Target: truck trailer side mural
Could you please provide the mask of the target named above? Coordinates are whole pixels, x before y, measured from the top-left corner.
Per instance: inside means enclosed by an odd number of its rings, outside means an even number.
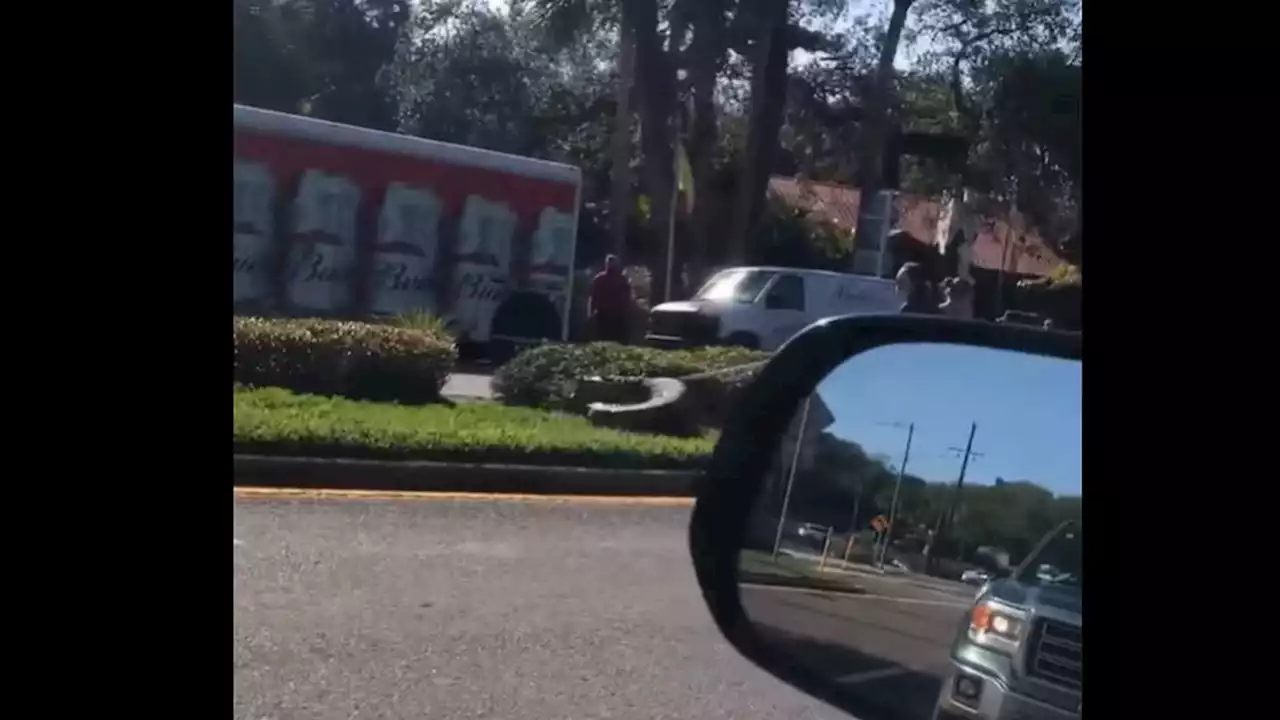
[[[234,109],[234,301],[237,312],[313,316],[389,315],[422,310],[448,318],[461,339],[478,342],[490,340],[494,315],[514,292],[522,302],[542,301],[561,319],[559,329],[533,328],[516,336],[564,338],[567,329],[582,174],[577,167],[349,126],[236,105]]]

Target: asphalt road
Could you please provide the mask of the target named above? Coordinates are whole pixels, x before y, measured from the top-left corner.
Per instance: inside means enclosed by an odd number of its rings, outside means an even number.
[[[741,592],[744,611],[773,642],[784,644],[789,655],[828,676],[839,678],[846,691],[904,719],[928,720],[947,670],[949,649],[960,620],[975,595],[977,588],[936,582],[927,586],[908,576],[879,577],[860,573],[857,582],[868,590],[864,596],[786,588],[747,586]]]
[[[721,639],[701,601],[684,546],[689,508],[462,501],[283,501],[239,499],[234,509],[234,716],[246,720],[359,720],[367,718],[487,718],[506,720],[653,720],[667,718],[758,720],[833,720],[847,716],[786,686],[744,660]]]

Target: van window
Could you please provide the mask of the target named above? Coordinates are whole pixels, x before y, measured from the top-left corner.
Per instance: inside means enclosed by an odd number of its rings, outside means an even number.
[[[769,271],[737,269],[723,271],[712,278],[694,295],[694,300],[727,301],[746,304],[754,303],[765,286],[777,273]]]
[[[805,309],[805,293],[803,277],[796,275],[781,275],[771,289],[766,298],[766,309],[772,309],[802,311]]]

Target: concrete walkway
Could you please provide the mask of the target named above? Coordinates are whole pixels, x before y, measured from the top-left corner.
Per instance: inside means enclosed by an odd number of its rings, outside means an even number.
[[[490,374],[466,373],[455,372],[451,374],[441,392],[444,397],[456,400],[485,400],[493,398]]]

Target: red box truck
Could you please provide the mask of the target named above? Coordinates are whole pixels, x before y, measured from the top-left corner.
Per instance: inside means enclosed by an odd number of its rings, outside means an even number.
[[[237,313],[304,316],[361,317],[425,311],[447,319],[462,343],[519,342],[538,339],[567,339],[582,176],[578,167],[248,107],[234,105],[234,300]]]

